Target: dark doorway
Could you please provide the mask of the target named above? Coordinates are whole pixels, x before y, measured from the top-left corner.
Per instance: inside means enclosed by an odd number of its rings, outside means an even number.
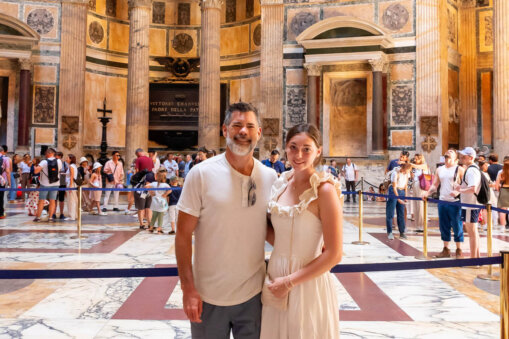
[[[0,77],[0,144],[3,145],[7,143],[7,112],[8,104],[8,77]]]

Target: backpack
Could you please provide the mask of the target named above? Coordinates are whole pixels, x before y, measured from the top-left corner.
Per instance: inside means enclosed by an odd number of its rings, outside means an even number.
[[[490,199],[490,190],[489,183],[487,179],[482,173],[480,169],[476,166],[473,165],[469,166],[465,172],[464,178],[464,182],[468,184],[466,181],[466,172],[472,167],[476,168],[480,172],[481,178],[480,188],[478,193],[476,194],[474,193],[477,198],[478,203],[482,204],[484,205],[488,203]]]
[[[143,170],[138,172],[131,176],[130,182],[133,187],[137,186],[141,183],[143,183],[148,172],[147,168]]]
[[[47,169],[48,173],[44,175],[46,175],[50,184],[53,183],[60,181],[58,167],[58,162],[57,158],[52,160],[46,160],[47,162]]]
[[[77,170],[77,172],[76,179],[74,181],[77,186],[82,186],[84,182],[84,175],[82,170],[79,169],[81,168],[80,166]]]

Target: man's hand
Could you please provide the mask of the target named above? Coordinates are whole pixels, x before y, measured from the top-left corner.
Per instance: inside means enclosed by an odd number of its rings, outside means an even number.
[[[191,322],[202,323],[201,316],[203,309],[203,302],[199,294],[193,287],[192,289],[183,292],[183,302],[184,312]]]

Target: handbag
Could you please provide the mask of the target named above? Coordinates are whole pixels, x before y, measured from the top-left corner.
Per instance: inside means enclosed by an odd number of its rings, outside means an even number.
[[[276,297],[268,288],[268,286],[272,281],[268,273],[266,273],[261,295],[261,301],[263,305],[269,306],[282,311],[286,311],[288,309],[289,295],[289,291],[285,296],[281,298]],[[294,215],[292,217],[290,245],[289,266],[288,272],[291,273],[291,261],[293,241]]]
[[[498,208],[502,208],[502,207],[506,208],[509,207],[509,187],[500,187],[499,195],[497,205]]]
[[[428,191],[430,188],[432,184],[434,179],[434,175],[429,173],[430,174],[424,174],[424,172],[419,176],[418,180],[419,179],[420,188],[425,191]]]

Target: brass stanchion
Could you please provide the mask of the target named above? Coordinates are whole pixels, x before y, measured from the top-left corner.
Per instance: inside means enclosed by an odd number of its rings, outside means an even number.
[[[509,251],[504,250],[500,252],[503,260],[501,267],[500,280],[500,325],[500,339],[509,339]]]
[[[428,241],[428,203],[427,198],[423,198],[423,250],[421,255],[415,256],[416,259],[424,260],[428,260],[433,258],[428,257],[427,245]]]
[[[370,243],[362,240],[363,219],[363,192],[361,191],[358,192],[359,198],[359,227],[358,225],[359,231],[359,240],[357,241],[352,242],[352,244],[361,245],[365,245]]]
[[[83,239],[88,237],[81,234],[82,226],[82,186],[78,186],[78,202],[77,221],[77,236],[72,236],[71,239]]]
[[[492,257],[492,208],[491,204],[487,204],[486,206],[487,214],[487,245],[488,257]],[[488,280],[499,280],[498,276],[493,275],[493,271],[492,265],[489,265],[488,268],[487,274],[480,274],[477,276],[479,279]]]

